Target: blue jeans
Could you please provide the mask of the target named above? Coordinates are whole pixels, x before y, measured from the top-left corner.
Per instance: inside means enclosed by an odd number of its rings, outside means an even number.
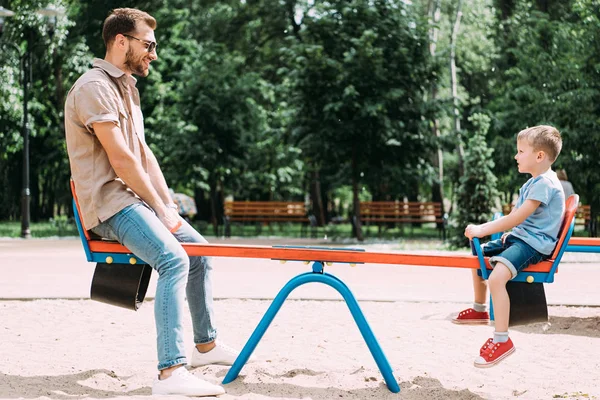
[[[193,327],[194,343],[199,344],[213,342],[216,337],[216,330],[213,325],[213,302],[211,282],[212,265],[207,257],[189,257],[180,243],[207,243],[203,236],[182,219],[182,225],[175,233],[171,233],[160,221],[154,212],[142,203],[136,203],[125,208],[91,230],[104,238],[115,240],[124,245],[159,273],[154,309],[157,333],[158,365],[159,370],[173,366],[187,363],[184,344],[183,314],[185,295],[187,296]]]
[[[534,249],[522,240],[512,235],[508,235],[503,243],[501,239],[494,240],[487,243],[482,246],[483,255],[490,257],[490,264],[493,268],[499,262],[507,266],[511,272],[513,280],[518,273],[528,266],[539,262],[548,258],[548,255],[544,255]]]

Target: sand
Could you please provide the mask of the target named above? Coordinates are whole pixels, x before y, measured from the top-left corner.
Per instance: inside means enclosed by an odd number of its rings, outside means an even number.
[[[511,336],[518,350],[495,368],[480,370],[472,365],[480,347],[493,331],[491,326],[461,326],[450,323],[457,312],[471,305],[470,271],[453,268],[432,268],[386,265],[362,265],[352,269],[340,263],[326,269],[344,281],[355,294],[402,387],[401,394],[390,393],[344,302],[337,293],[324,285],[308,284],[292,293],[255,351],[257,362],[245,366],[237,380],[225,386],[227,393],[219,399],[316,399],[457,399],[600,399],[600,254],[566,254],[555,283],[546,286],[551,323],[512,328]],[[88,300],[93,264],[87,263],[78,238],[38,240],[0,240],[0,398],[16,399],[151,398],[151,385],[156,373],[155,331],[153,313],[155,273],[144,305],[137,313]],[[301,263],[280,264],[276,261],[227,258],[214,258],[214,295],[219,339],[241,350],[278,290],[292,277],[311,268]],[[192,369],[193,373],[215,383],[221,382],[229,367],[211,366]],[[413,251],[412,244],[346,244],[375,251]],[[240,242],[267,245],[283,243],[272,238]],[[191,322],[186,319],[186,338],[192,351]],[[291,242],[284,244],[331,245],[314,240]],[[428,251],[441,253],[434,242]]]
[[[450,323],[454,313],[469,304],[425,302],[385,302],[361,301],[361,307],[391,364],[402,391],[394,395],[388,389],[344,302],[339,301],[287,300],[255,351],[257,362],[245,365],[237,380],[225,386],[227,393],[219,399],[422,399],[600,399],[600,307],[550,307],[550,324],[536,324],[512,329],[511,336],[517,348],[516,353],[494,368],[477,370],[472,364],[479,348],[492,331],[491,326],[461,326]],[[138,399],[149,398],[156,365],[153,301],[146,302],[139,311],[134,312],[87,300],[16,300],[0,301],[0,398],[23,398],[30,399],[117,398]],[[229,345],[241,349],[269,305],[270,301],[229,299],[215,301],[219,338]],[[192,373],[219,384],[229,367],[209,366],[191,369]],[[192,350],[191,322],[186,319],[186,337]]]

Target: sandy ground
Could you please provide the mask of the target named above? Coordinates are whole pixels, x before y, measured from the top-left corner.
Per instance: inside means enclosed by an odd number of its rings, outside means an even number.
[[[361,306],[389,360],[402,389],[400,395],[389,392],[344,303],[340,301],[311,301],[291,300],[286,303],[255,351],[258,361],[247,365],[236,381],[225,386],[228,393],[220,399],[482,399],[507,399],[600,398],[600,388],[598,383],[600,336],[600,308],[551,307],[551,327],[542,324],[514,328],[511,335],[517,347],[516,353],[492,369],[480,370],[471,366],[477,351],[492,329],[487,326],[465,327],[449,322],[458,305],[439,303],[363,302]],[[0,398],[117,398],[123,396],[134,399],[150,396],[155,364],[154,330],[152,302],[146,303],[137,313],[86,300],[0,301],[0,330]],[[215,303],[221,340],[240,349],[269,305],[269,301],[249,300],[222,300]],[[211,366],[194,369],[193,373],[215,383],[220,382],[227,372],[227,367]],[[186,336],[191,343],[191,325],[186,323]]]
[[[560,304],[565,299],[594,306],[550,306],[550,324],[539,324],[513,328],[510,333],[518,351],[495,368],[480,370],[472,365],[479,348],[493,330],[488,326],[458,326],[449,322],[455,313],[469,305],[468,270],[397,267],[392,270],[382,266],[335,269],[328,270],[343,278],[357,295],[364,313],[390,362],[402,390],[398,395],[389,391],[345,304],[333,290],[314,284],[308,285],[298,298],[287,301],[256,349],[257,362],[245,366],[237,380],[225,386],[227,393],[219,399],[458,399],[600,399],[600,313],[596,274],[600,269],[596,259],[572,259],[553,285],[548,285],[548,301]],[[81,260],[81,253],[72,259],[69,252],[82,251],[69,241],[64,248],[51,241],[32,242],[26,254],[21,247],[22,241],[0,241],[0,399],[150,398],[156,363],[153,301],[147,301],[137,313],[76,297],[89,290],[90,265]],[[247,262],[215,260],[215,309],[220,339],[229,345],[241,349],[268,307],[271,299],[286,281],[308,267],[301,265],[276,268],[271,263],[264,266]],[[192,369],[194,373],[216,384],[223,379],[229,367],[211,366]],[[186,319],[186,337],[192,350],[190,321]]]

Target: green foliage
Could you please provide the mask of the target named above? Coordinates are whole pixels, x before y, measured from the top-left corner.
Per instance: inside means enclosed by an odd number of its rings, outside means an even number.
[[[299,150],[283,141],[290,114],[288,105],[284,100],[284,85],[275,86],[263,77],[264,64],[249,68],[249,57],[256,58],[256,54],[248,54],[245,43],[246,35],[260,34],[261,26],[247,20],[248,6],[217,3],[206,6],[205,11],[192,16],[191,9],[172,10],[164,7],[155,14],[162,27],[157,33],[161,46],[161,61],[152,72],[145,92],[150,102],[145,110],[149,141],[163,165],[167,179],[175,186],[193,191],[218,192],[240,199],[288,199],[302,195],[302,182],[303,164]],[[253,52],[262,50],[253,45]]]
[[[23,124],[23,73],[20,67],[27,54],[31,55],[31,79],[28,96],[28,124],[30,140],[30,164],[31,216],[33,220],[47,219],[68,209],[70,200],[68,181],[70,175],[64,142],[63,119],[62,107],[67,86],[78,72],[77,67],[87,63],[82,59],[87,57],[86,46],[80,40],[68,41],[67,36],[74,22],[67,16],[60,17],[52,34],[47,29],[47,21],[35,11],[48,4],[40,0],[11,0],[3,3],[5,7],[15,12],[15,16],[6,20],[0,48],[0,96],[3,100],[0,105],[0,184],[4,189],[0,194],[0,219],[15,219],[19,215],[22,180]],[[66,2],[57,1],[53,4],[58,7],[67,6]]]
[[[7,0],[0,3],[18,14],[4,22],[5,26],[0,52],[0,219],[16,220],[20,213],[23,101],[20,60],[29,43],[33,58],[29,111],[31,167],[32,218],[41,221],[70,212],[69,169],[65,148],[62,115],[65,94],[77,78],[88,69],[93,55],[103,57],[105,51],[101,36],[101,23],[113,7],[139,7],[157,18],[158,56],[148,78],[139,79],[147,140],[161,163],[170,186],[195,196],[203,219],[208,217],[209,200],[218,205],[226,195],[239,199],[304,199],[318,180],[325,209],[337,197],[352,203],[349,188],[376,200],[404,198],[427,200],[438,174],[431,162],[439,144],[444,151],[445,189],[459,211],[461,235],[465,223],[489,218],[484,199],[493,200],[491,164],[482,162],[489,149],[477,149],[487,141],[494,150],[494,172],[502,203],[507,203],[527,177],[518,174],[513,160],[515,134],[523,128],[543,123],[555,125],[563,134],[564,148],[555,166],[566,168],[577,192],[596,215],[600,210],[600,134],[600,11],[597,0],[464,0],[461,26],[457,43],[458,94],[461,124],[469,139],[469,172],[461,179],[458,174],[448,63],[449,39],[457,2],[443,1],[435,57],[429,53],[431,23],[427,18],[428,1],[338,0],[323,3],[303,0],[256,0],[243,2],[227,0],[61,0],[52,2],[68,9],[51,38],[35,10],[48,4],[41,0]],[[476,191],[480,199],[465,208]],[[434,120],[441,136],[431,135]],[[476,182],[474,171],[487,171]],[[490,117],[490,130],[482,113]]]
[[[458,190],[457,203],[458,212],[456,218],[453,222],[454,232],[451,238],[451,244],[460,247],[468,247],[468,239],[463,236],[464,228],[469,224],[480,224],[491,220],[491,214],[496,194],[496,177],[492,171],[494,164],[492,157],[494,150],[488,147],[485,137],[490,125],[490,118],[483,114],[475,114],[468,119],[476,129],[468,140],[465,153],[465,174],[460,180],[460,186]]]
[[[377,192],[395,197],[408,192],[412,182],[429,171],[420,167],[432,149],[432,142],[425,134],[426,125],[420,120],[426,111],[424,95],[431,74],[425,32],[412,10],[401,4],[393,4],[383,1],[352,0],[316,4],[311,14],[304,17],[304,28],[299,34],[300,40],[289,41],[293,44],[283,52],[288,62],[278,73],[289,77],[293,88],[292,94],[296,112],[292,133],[311,165],[318,169],[327,164],[335,165],[343,182],[361,181]]]
[[[592,0],[548,1],[545,6],[532,2],[517,2],[510,17],[501,22],[505,29],[500,43],[502,47],[497,65],[502,68],[498,71],[500,84],[496,88],[496,97],[490,106],[495,118],[493,132],[496,137],[492,142],[498,153],[497,173],[502,177],[500,190],[509,192],[522,184],[526,177],[517,176],[512,159],[514,152],[511,147],[515,134],[523,128],[540,124],[555,125],[563,135],[563,150],[556,163],[556,167],[566,168],[573,184],[583,203],[592,205],[592,212],[597,215],[600,210],[600,162],[594,150],[600,147],[599,123],[600,109],[600,45],[597,39],[600,34],[600,10],[596,1]]]

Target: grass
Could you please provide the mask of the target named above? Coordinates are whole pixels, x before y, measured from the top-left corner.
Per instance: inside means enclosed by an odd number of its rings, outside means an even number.
[[[60,236],[78,236],[77,228],[73,221],[49,221],[47,222],[41,222],[31,223],[30,226],[31,237],[36,238],[40,238]],[[11,221],[7,222],[0,222],[0,237],[4,237],[19,238],[21,235],[21,223]]]
[[[349,223],[339,224],[331,224],[324,227],[306,227],[303,232],[301,225],[296,223],[274,223],[269,225],[243,224],[234,223],[231,228],[231,235],[243,237],[275,237],[327,239],[333,241],[345,241],[352,240],[352,228]],[[441,236],[434,224],[424,224],[414,227],[409,224],[385,227],[380,228],[376,226],[363,226],[363,235],[366,241],[392,241],[400,239],[405,239],[431,241],[441,241]],[[46,222],[37,222],[29,224],[32,238],[78,236],[77,228],[73,220],[65,217],[58,217]],[[19,238],[21,233],[21,223],[17,221],[5,221],[0,223],[0,237]],[[211,225],[204,221],[193,221],[192,225],[201,233],[206,236],[214,236],[214,231]],[[573,236],[586,237],[590,234],[580,226],[576,226]],[[220,226],[218,236],[224,236],[224,227]]]
[[[301,224],[293,223],[249,224],[234,223],[231,227],[231,236],[251,237],[260,236],[270,236],[299,238],[301,237],[337,240],[346,240],[352,238],[352,227],[350,223],[340,224],[332,224],[322,227],[307,227],[303,228]],[[438,239],[442,237],[434,224],[425,224],[421,227],[382,227],[381,232],[377,226],[362,226],[363,236],[369,240],[394,240],[399,238],[410,237],[414,239]],[[212,226],[198,226],[201,232],[213,233]],[[224,236],[224,227],[219,227],[219,236]]]
[[[301,224],[287,223],[275,223],[268,225],[233,224],[231,228],[232,236],[250,237],[267,236],[298,238],[303,237],[336,240],[348,240],[352,238],[352,228],[349,223],[330,225],[323,227],[306,227],[303,232]],[[380,233],[377,226],[363,227],[363,233],[366,240],[392,240],[409,237],[413,239],[437,239],[441,237],[433,224],[428,227],[426,223],[423,227],[385,228]],[[59,218],[45,222],[34,222],[29,225],[32,238],[72,236],[79,236],[73,219]],[[18,238],[21,234],[21,223],[17,221],[2,221],[0,225],[0,237]],[[198,231],[207,236],[215,235],[211,225],[204,221],[193,221],[192,224]],[[220,225],[218,236],[224,236],[224,228]]]

